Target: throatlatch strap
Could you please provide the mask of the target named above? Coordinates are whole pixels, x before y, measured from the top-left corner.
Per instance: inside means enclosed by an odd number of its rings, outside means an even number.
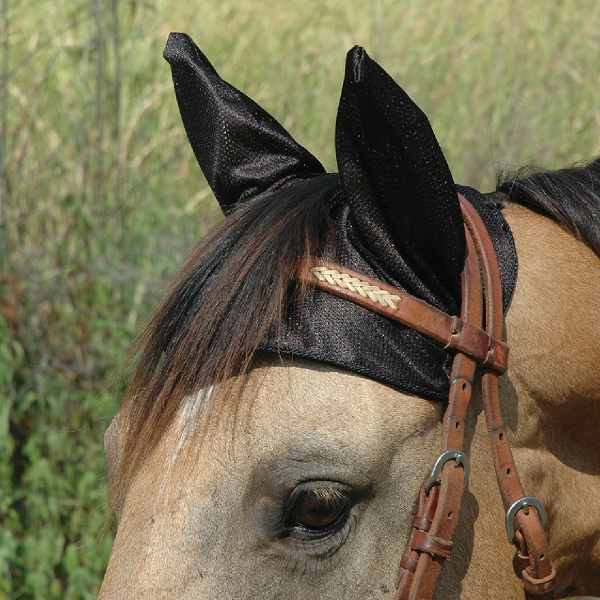
[[[465,424],[476,366],[483,368],[482,392],[487,425],[493,451],[496,473],[505,508],[514,507],[516,502],[525,498],[513,459],[500,410],[498,387],[498,377],[507,369],[508,347],[500,341],[503,321],[501,283],[495,254],[485,226],[474,208],[459,194],[459,198],[466,228],[467,254],[462,275],[463,301],[460,318],[450,316],[422,301],[385,283],[349,269],[325,261],[315,260],[312,269],[301,277],[305,283],[354,302],[397,321],[416,330],[457,353],[453,363],[448,407],[445,415],[441,448],[442,452],[431,477],[424,483],[419,496],[418,508],[406,551],[402,558],[395,600],[426,600],[432,598],[443,561],[450,556],[452,536],[457,525],[464,486],[468,472],[468,460],[462,452]],[[554,600],[555,573],[550,561],[547,541],[537,511],[527,509],[527,502],[521,508],[517,503],[514,518],[516,522],[515,543],[527,600]],[[483,292],[485,288],[486,330],[480,328],[483,317]]]

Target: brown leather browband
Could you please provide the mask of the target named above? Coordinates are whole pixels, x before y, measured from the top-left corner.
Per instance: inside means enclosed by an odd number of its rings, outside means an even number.
[[[501,284],[495,253],[485,226],[476,211],[464,197],[459,194],[467,241],[467,255],[462,276],[462,304],[460,317],[452,317],[424,302],[383,282],[346,268],[325,261],[315,260],[313,268],[301,278],[305,283],[354,302],[397,321],[418,331],[456,353],[453,364],[448,406],[445,412],[440,456],[431,475],[421,488],[416,515],[405,553],[401,560],[395,600],[432,600],[443,562],[450,557],[453,533],[457,525],[464,487],[468,473],[468,460],[462,451],[467,411],[470,402],[473,378],[478,365],[482,370],[482,393],[488,431],[491,442],[497,479],[507,514],[506,521],[507,530],[517,548],[516,562],[520,567],[526,600],[554,600],[555,572],[550,561],[548,545],[540,517],[545,520],[545,512],[538,498],[526,497],[521,486],[500,411],[498,377],[507,370],[508,347],[500,341],[503,321]],[[482,329],[484,309],[484,289],[486,322]]]

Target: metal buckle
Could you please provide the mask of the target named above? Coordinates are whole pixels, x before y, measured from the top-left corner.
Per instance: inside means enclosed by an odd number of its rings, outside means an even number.
[[[455,460],[454,469],[462,465],[464,472],[464,484],[466,487],[470,471],[470,464],[467,456],[461,450],[447,450],[439,456],[429,477],[425,483],[424,488],[427,495],[439,479],[443,466],[450,460]]]
[[[507,535],[510,543],[512,544],[515,537],[514,518],[521,509],[525,509],[525,514],[529,514],[529,506],[533,506],[537,509],[539,517],[543,526],[546,524],[547,516],[545,509],[541,501],[535,497],[523,497],[512,504],[506,514],[505,523]]]

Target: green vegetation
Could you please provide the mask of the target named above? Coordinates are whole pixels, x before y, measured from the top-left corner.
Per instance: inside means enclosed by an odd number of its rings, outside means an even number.
[[[471,0],[467,2],[403,0],[287,0],[210,0],[182,3],[159,0],[0,0],[0,599],[95,598],[106,567],[114,533],[113,521],[102,522],[107,506],[102,436],[117,408],[126,374],[118,376],[128,345],[190,247],[218,217],[218,210],[191,153],[179,118],[168,66],[160,57],[169,30],[189,32],[223,76],[267,108],[331,170],[335,170],[333,130],[346,50],[358,42],[412,95],[430,117],[457,181],[484,189],[492,188],[496,163],[515,165],[535,161],[552,168],[600,153],[599,73],[596,62],[600,45],[600,4],[595,0]]]

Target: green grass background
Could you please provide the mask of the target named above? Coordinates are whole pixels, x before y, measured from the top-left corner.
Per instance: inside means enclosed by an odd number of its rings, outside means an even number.
[[[107,504],[102,435],[117,407],[127,375],[116,375],[132,339],[192,244],[218,219],[219,212],[189,148],[177,110],[168,66],[160,56],[170,30],[189,32],[223,76],[269,110],[332,171],[336,169],[332,138],[346,51],[360,43],[392,75],[429,115],[457,182],[490,190],[499,164],[517,165],[534,161],[553,168],[600,153],[600,3],[596,0],[429,0],[267,0],[214,0],[176,3],[163,0],[0,0],[0,599],[87,599],[96,597],[112,546],[114,522],[102,523]]]

